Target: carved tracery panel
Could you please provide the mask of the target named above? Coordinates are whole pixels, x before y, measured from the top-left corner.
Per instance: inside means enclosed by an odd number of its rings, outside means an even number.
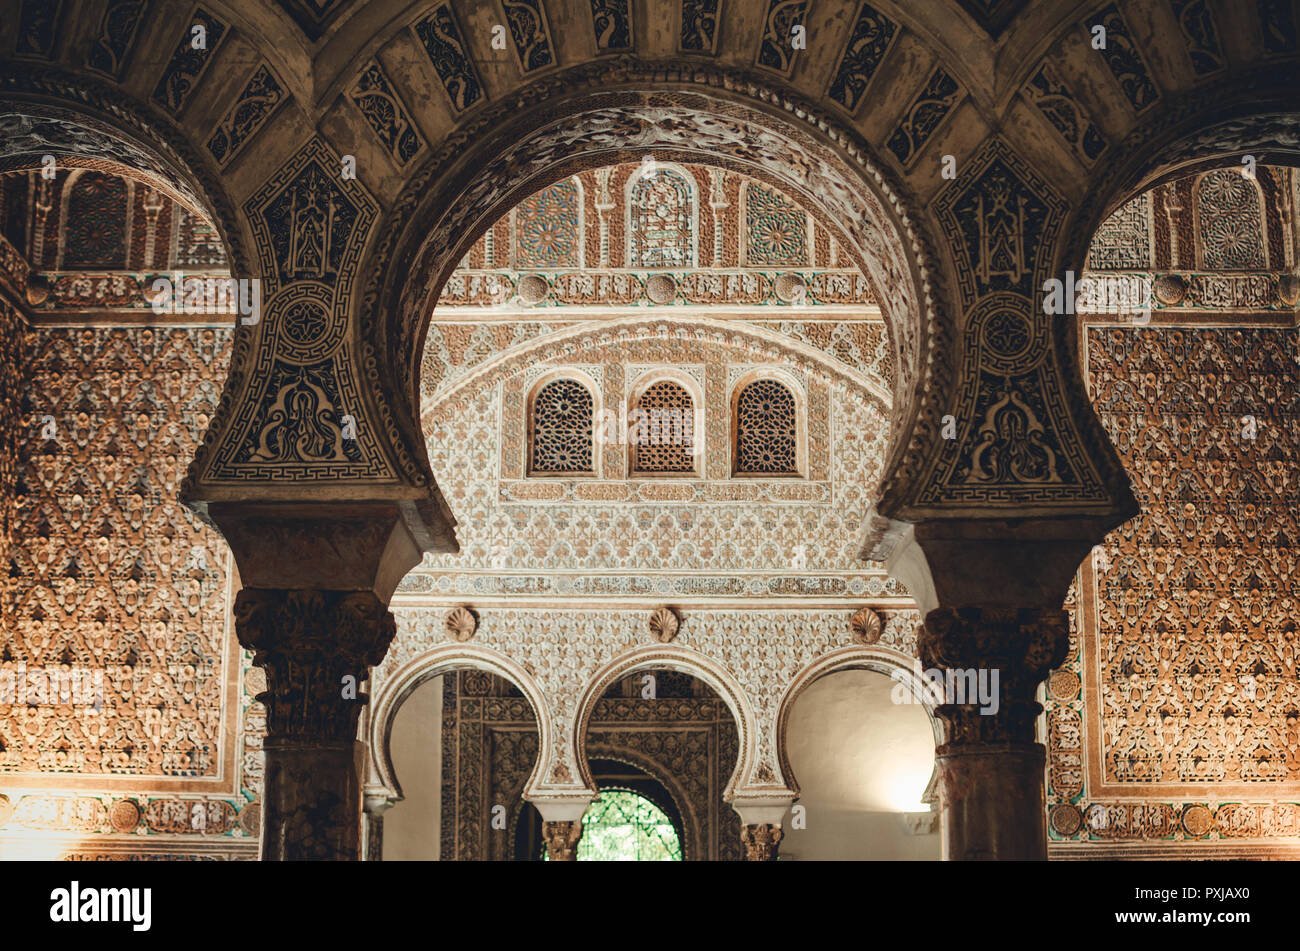
[[[565,378],[551,381],[540,388],[533,398],[530,417],[529,473],[533,475],[567,473],[589,473],[593,471],[593,400],[591,392],[578,380]]]
[[[775,379],[759,379],[746,384],[737,394],[735,409],[735,438],[734,473],[744,475],[798,475],[798,422],[795,398],[785,385]]]

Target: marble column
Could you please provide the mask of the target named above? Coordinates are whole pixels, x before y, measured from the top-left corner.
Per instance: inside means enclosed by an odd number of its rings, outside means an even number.
[[[549,795],[524,797],[537,808],[542,820],[542,834],[548,856],[551,861],[576,861],[578,845],[583,831],[582,820],[589,805],[596,795],[596,790],[577,787],[560,793],[553,789]]]
[[[363,843],[365,861],[383,861],[383,814],[395,804],[393,799],[386,795],[375,795],[368,787],[364,795],[365,833]]]
[[[780,843],[783,837],[782,826],[774,823],[742,825],[741,839],[745,852],[745,861],[768,862],[777,861]]]
[[[953,860],[1046,860],[1045,749],[1036,739],[1036,723],[1042,709],[1036,698],[1038,685],[1066,659],[1069,645],[1067,613],[1062,609],[1065,594],[1083,558],[1124,516],[1123,510],[1107,514],[1015,519],[947,519],[906,524],[874,516],[862,554],[885,563],[915,593],[925,621],[919,633],[919,654],[926,678],[942,681],[941,695],[933,699],[945,736],[936,749],[937,792],[943,830],[943,858]],[[978,686],[991,689],[997,704],[980,702]],[[970,696],[973,676],[976,696]]]
[[[237,595],[234,610],[238,640],[254,653],[254,663],[266,671],[267,690],[257,698],[267,707],[262,845],[262,860],[360,860],[362,839],[362,785],[365,774],[365,745],[357,740],[359,713],[367,698],[361,690],[369,668],[381,660],[395,634],[395,620],[385,605],[372,590],[337,590],[245,588]]]
[[[1045,747],[1036,741],[1035,725],[1042,708],[1035,698],[1038,684],[1066,658],[1068,647],[1068,616],[1062,609],[971,606],[933,609],[926,616],[919,640],[921,660],[928,678],[943,675],[944,695],[936,711],[944,725],[945,741],[936,750],[940,806],[943,816],[945,860],[1004,860],[1045,859],[1047,842],[1044,784]]]
[[[780,789],[768,786],[743,788],[738,790],[731,804],[741,819],[741,838],[745,861],[776,861],[783,836],[782,823],[798,795],[793,789]]]

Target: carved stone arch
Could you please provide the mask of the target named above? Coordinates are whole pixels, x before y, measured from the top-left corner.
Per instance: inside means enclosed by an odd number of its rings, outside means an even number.
[[[524,789],[525,798],[532,796],[542,784],[542,770],[552,757],[556,741],[553,730],[549,703],[541,688],[525,669],[506,655],[487,647],[464,644],[452,644],[435,648],[413,659],[384,680],[378,695],[374,697],[368,722],[367,739],[369,747],[371,784],[380,786],[392,793],[395,801],[403,798],[391,757],[391,734],[396,717],[406,699],[422,684],[445,673],[466,668],[488,672],[509,681],[520,689],[529,703],[536,719],[539,741],[538,759]]]
[[[1206,84],[1158,109],[1142,121],[1094,173],[1085,195],[1068,219],[1058,269],[1081,268],[1090,242],[1100,224],[1124,202],[1154,187],[1201,170],[1241,165],[1243,155],[1254,155],[1257,165],[1300,167],[1300,121],[1293,91],[1300,83],[1300,63],[1279,63]]]
[[[603,320],[598,328],[581,324],[535,338],[492,356],[423,403],[421,417],[423,421],[431,407],[469,391],[474,391],[512,374],[530,361],[555,359],[551,351],[569,353],[574,348],[597,347],[647,335],[683,335],[715,342],[720,346],[749,345],[792,362],[802,370],[818,373],[849,388],[887,414],[890,406],[890,394],[882,381],[841,363],[800,341],[766,329],[713,318],[672,314],[665,316],[634,316]]]
[[[600,667],[590,679],[577,704],[571,739],[579,774],[578,780],[587,788],[594,790],[595,786],[587,760],[585,740],[596,703],[615,682],[642,670],[667,669],[687,674],[700,680],[712,689],[726,704],[736,723],[738,738],[738,760],[722,794],[725,800],[732,801],[739,790],[754,783],[756,724],[750,700],[732,673],[712,658],[686,647],[669,643],[632,648],[615,657]]]
[[[141,181],[211,222],[220,234],[232,273],[248,274],[251,266],[248,229],[210,155],[194,143],[170,118],[115,86],[88,75],[74,75],[59,68],[29,61],[0,67],[0,172],[40,169],[44,155],[54,155],[57,166],[101,170]]]
[[[1294,89],[1300,86],[1300,63],[1280,63],[1206,84],[1171,102],[1161,103],[1097,169],[1085,195],[1065,223],[1053,274],[1082,273],[1091,241],[1102,222],[1122,204],[1154,187],[1204,169],[1240,166],[1242,155],[1254,155],[1258,165],[1300,166],[1300,110],[1296,109]],[[1053,322],[1053,345],[1070,367],[1080,367],[1078,321],[1059,319]],[[1118,459],[1094,412],[1081,415],[1099,448],[1118,467]],[[1066,375],[1068,399],[1077,407],[1092,406],[1078,372]],[[1131,514],[1138,510],[1133,500]]]
[[[772,731],[772,740],[781,773],[777,778],[798,795],[799,787],[787,756],[786,734],[790,715],[797,700],[814,682],[839,671],[863,669],[886,675],[904,686],[916,702],[922,705],[927,715],[937,747],[943,742],[942,724],[937,715],[918,662],[915,658],[889,648],[873,646],[869,647],[855,645],[836,649],[814,660],[797,673],[785,689],[777,706],[774,721],[765,726]]]
[[[415,418],[420,353],[438,293],[463,255],[484,230],[524,196],[579,169],[654,156],[655,160],[721,165],[767,182],[832,222],[843,233],[846,255],[871,278],[888,325],[896,366],[892,443],[885,481],[885,509],[914,475],[923,447],[929,447],[938,424],[931,411],[947,386],[949,322],[941,308],[929,236],[912,200],[857,134],[787,90],[781,80],[693,65],[667,74],[625,57],[610,58],[533,81],[505,106],[499,104],[474,112],[410,180],[393,207],[369,264],[361,320],[370,387],[391,395],[393,424],[402,436],[397,450],[411,479],[428,479],[427,452]]]

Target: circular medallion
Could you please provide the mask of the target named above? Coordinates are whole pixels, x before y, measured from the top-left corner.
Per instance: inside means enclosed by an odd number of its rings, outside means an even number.
[[[1055,807],[1050,811],[1049,822],[1054,832],[1063,837],[1070,837],[1077,833],[1082,826],[1083,818],[1079,809],[1071,804],[1063,804]]]
[[[1188,292],[1188,282],[1183,277],[1171,274],[1159,276],[1155,281],[1152,289],[1157,300],[1166,305],[1176,305],[1182,302]]]
[[[675,638],[680,628],[680,618],[675,610],[669,607],[661,607],[652,613],[648,621],[648,626],[651,634],[661,643],[667,643]]]
[[[883,631],[883,622],[879,614],[869,607],[863,607],[852,616],[850,624],[853,640],[859,644],[870,645],[878,642]]]
[[[13,806],[7,796],[0,794],[0,826],[3,826],[11,816],[13,812]]]
[[[1279,277],[1279,297],[1286,306],[1295,306],[1300,300],[1300,276],[1292,274],[1284,274]]]
[[[245,686],[246,690],[251,696],[256,697],[267,689],[267,683],[265,671],[260,667],[251,667],[245,675]]]
[[[39,306],[47,300],[52,290],[47,279],[37,274],[33,274],[29,276],[26,292],[28,303],[32,306]]]
[[[646,293],[652,302],[659,304],[668,304],[676,297],[677,289],[677,282],[671,275],[657,274],[648,278],[646,282]]]
[[[1182,825],[1187,834],[1197,838],[1208,834],[1214,824],[1213,814],[1206,805],[1196,804],[1185,806],[1182,815]]]
[[[242,830],[248,835],[256,837],[261,835],[261,805],[258,801],[246,804],[239,814],[239,823]]]
[[[478,624],[478,619],[474,612],[468,608],[462,606],[453,609],[447,615],[445,621],[445,628],[449,636],[454,640],[461,642],[468,641],[476,631]]]
[[[971,318],[971,331],[979,342],[980,361],[984,369],[997,373],[1023,373],[1035,367],[1046,353],[1043,341],[1046,336],[1034,322],[1035,316],[1042,321],[1051,319],[1033,313],[1028,301],[1019,295],[1003,292],[987,295],[977,306]]]
[[[114,801],[110,807],[108,815],[111,826],[118,832],[130,832],[136,828],[142,815],[141,809],[136,801],[128,799]]]
[[[1062,669],[1053,671],[1050,676],[1048,686],[1049,692],[1053,699],[1062,702],[1073,700],[1077,697],[1080,689],[1080,679],[1074,672]]]
[[[304,281],[295,283],[276,294],[264,308],[269,327],[276,335],[276,357],[292,364],[303,365],[319,362],[331,356],[344,337],[347,322],[333,311],[331,290],[321,283]]]
[[[1030,345],[1032,332],[1027,320],[1019,314],[1012,311],[998,311],[989,318],[984,328],[984,342],[991,352],[999,358],[1012,359],[1026,352]]]
[[[521,277],[518,282],[518,294],[521,301],[526,304],[537,304],[544,300],[550,292],[550,286],[546,279],[540,275],[530,274]]]
[[[802,301],[806,299],[807,287],[806,280],[800,275],[789,271],[778,276],[775,283],[775,292],[778,298],[785,302]]]

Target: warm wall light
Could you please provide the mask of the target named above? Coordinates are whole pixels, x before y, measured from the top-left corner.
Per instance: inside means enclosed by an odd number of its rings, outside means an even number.
[[[928,811],[931,807],[921,800],[929,778],[930,768],[927,764],[925,773],[900,770],[887,780],[888,799],[891,810],[902,813]]]

